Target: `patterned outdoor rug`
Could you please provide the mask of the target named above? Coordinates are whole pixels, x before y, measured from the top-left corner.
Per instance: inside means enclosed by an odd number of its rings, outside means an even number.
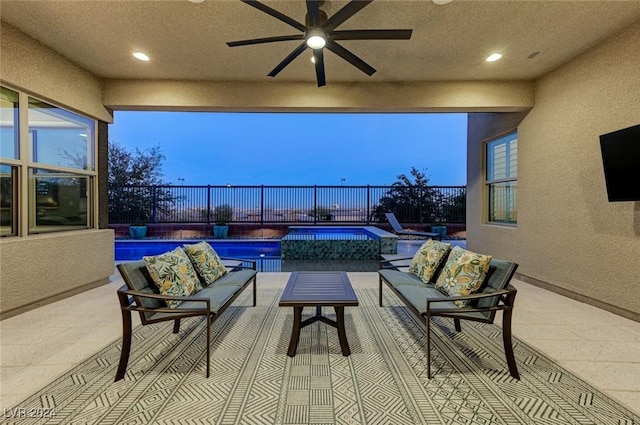
[[[342,357],[335,329],[319,322],[303,329],[297,354],[293,359],[286,356],[294,309],[277,307],[281,291],[259,291],[259,306],[249,307],[249,291],[213,325],[211,378],[205,379],[205,329],[201,320],[186,321],[179,335],[171,334],[171,324],[139,327],[134,332],[133,350],[127,376],[117,384],[113,382],[120,352],[119,341],[111,344],[19,405],[27,409],[47,409],[56,415],[49,419],[35,418],[3,419],[10,423],[111,424],[498,424],[639,424],[640,418],[523,343],[516,341],[515,352],[522,380],[518,381],[510,377],[505,363],[500,330],[494,326],[463,322],[463,332],[456,335],[451,321],[440,320],[434,328],[431,381],[426,378],[425,334],[422,326],[386,291],[385,307],[377,307],[377,289],[357,290],[361,306],[346,308],[347,334],[352,353],[350,357]]]

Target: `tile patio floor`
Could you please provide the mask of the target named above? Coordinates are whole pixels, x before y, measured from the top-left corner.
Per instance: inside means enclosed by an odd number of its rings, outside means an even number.
[[[514,313],[513,332],[516,337],[541,351],[578,376],[640,415],[640,323],[613,314],[523,282],[516,280],[512,283],[518,290]],[[86,292],[4,320],[0,322],[0,409],[19,407],[19,402],[103,347],[121,337],[121,318],[115,292],[123,284],[119,274],[115,270],[110,283]],[[356,272],[348,274],[355,288],[377,288],[378,281],[376,272]],[[290,273],[260,273],[258,277],[259,287],[284,287]]]

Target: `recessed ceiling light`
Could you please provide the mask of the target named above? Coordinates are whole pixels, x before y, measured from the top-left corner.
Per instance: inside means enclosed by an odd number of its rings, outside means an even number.
[[[439,5],[445,5],[452,2],[454,0],[432,0],[434,4]]]
[[[494,62],[502,58],[502,54],[498,53],[494,53],[487,57],[486,60],[488,62]]]
[[[139,52],[134,52],[133,55],[136,59],[143,61],[148,61],[151,59],[145,53],[141,52],[137,51]]]
[[[199,4],[197,3],[202,3],[206,0],[188,0],[189,2]]]

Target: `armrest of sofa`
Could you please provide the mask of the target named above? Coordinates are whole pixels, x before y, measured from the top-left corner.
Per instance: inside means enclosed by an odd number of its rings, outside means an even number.
[[[210,310],[210,299],[205,297],[190,296],[186,297],[182,296],[168,296],[160,294],[149,293],[128,289],[125,284],[117,290],[122,310],[145,312],[152,313],[167,313],[184,315],[195,314],[199,315]],[[204,304],[202,308],[191,309],[169,308],[164,306],[155,308],[138,305],[135,301],[134,297],[161,300],[165,301],[172,300],[185,302],[190,301]]]
[[[383,256],[382,255],[383,259],[379,260],[379,269],[391,269],[406,268],[410,266],[411,261],[414,257],[399,257],[387,256]],[[400,262],[400,265],[395,263]]]
[[[517,290],[510,285],[507,288],[498,290],[489,291],[462,296],[448,296],[443,294],[442,297],[426,298],[426,307],[427,315],[432,315],[432,311],[438,314],[445,314],[467,313],[478,312],[489,312],[507,309],[512,307],[513,303],[512,299],[514,298]],[[442,308],[432,307],[431,304],[436,304],[442,302],[453,302],[459,300],[466,300],[470,301],[491,298],[497,296],[497,301],[488,306],[484,307],[471,306],[452,308]]]

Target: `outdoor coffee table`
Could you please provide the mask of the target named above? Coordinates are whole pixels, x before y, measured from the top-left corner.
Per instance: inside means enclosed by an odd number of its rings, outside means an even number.
[[[345,332],[344,313],[344,306],[358,306],[358,301],[355,293],[347,276],[346,272],[293,272],[289,278],[278,306],[294,307],[294,323],[287,355],[294,358],[297,348],[301,329],[317,321],[321,321],[329,325],[337,328],[341,348],[343,356],[350,356],[350,350]],[[321,308],[324,306],[334,307],[336,314],[335,321],[321,315]],[[316,315],[302,321],[302,311],[305,306],[316,306]]]

